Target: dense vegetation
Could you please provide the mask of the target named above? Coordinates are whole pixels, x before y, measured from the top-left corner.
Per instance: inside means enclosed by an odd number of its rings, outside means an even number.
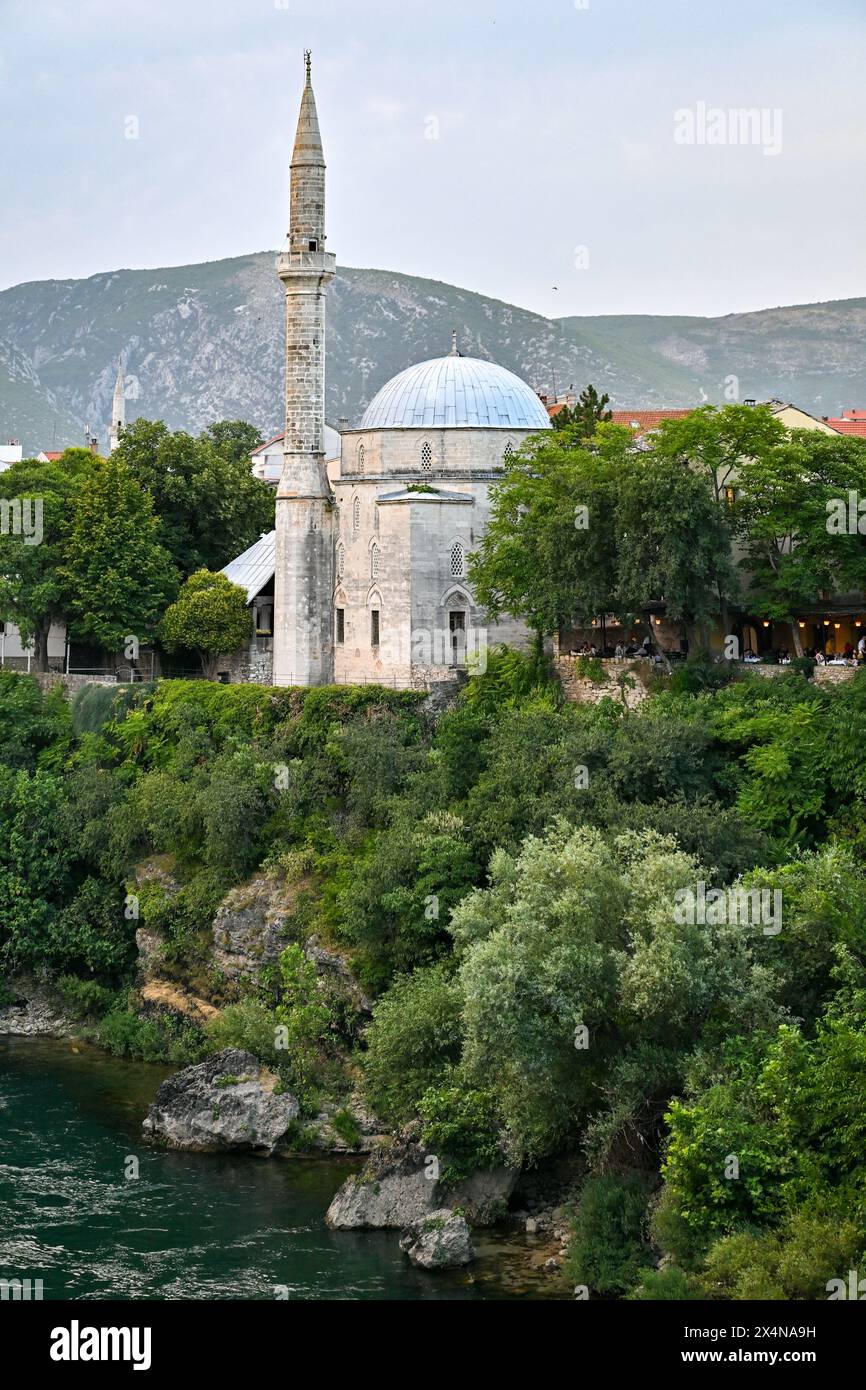
[[[218,571],[273,526],[274,490],[250,473],[249,454],[262,441],[256,430],[243,421],[216,422],[196,439],[182,432],[171,433],[163,423],[140,419],[124,430],[118,447],[107,460],[94,455],[88,449],[69,448],[51,463],[26,458],[3,472],[4,500],[22,514],[0,528],[0,621],[16,624],[25,643],[32,643],[37,670],[48,671],[48,631],[53,623],[64,624],[72,641],[88,642],[116,656],[122,649],[127,660],[136,660],[139,648],[163,637],[166,650],[195,652],[206,667],[215,641],[239,645],[250,626],[243,613],[230,611],[234,600],[209,575],[210,587],[204,593],[200,571]],[[194,575],[198,581],[196,598],[191,602],[189,585],[180,588]],[[244,608],[246,591],[235,590],[234,607]],[[175,610],[167,630],[162,625],[169,605]]]
[[[544,669],[530,659],[502,652],[435,724],[417,695],[366,688],[298,691],[192,682],[83,691],[72,708],[24,676],[0,673],[0,950],[7,979],[26,972],[51,981],[101,1044],[121,1054],[188,1060],[225,1045],[246,1045],[277,1068],[302,1099],[302,1118],[362,1082],[372,1106],[394,1127],[418,1118],[426,1142],[448,1157],[447,1179],[506,1155],[531,1165],[570,1152],[580,1164],[569,1272],[597,1294],[634,1297],[822,1298],[827,1280],[844,1275],[866,1251],[866,1194],[860,1161],[866,1124],[866,948],[864,844],[866,676],[840,687],[816,687],[794,672],[773,681],[747,677],[708,691],[688,668],[633,713],[613,699],[594,706],[567,706]],[[292,908],[280,963],[241,989],[229,989],[212,965],[210,925],[221,899],[256,874],[283,888]],[[141,1006],[134,985],[137,927],[161,938],[164,974],[222,1006],[205,1029]],[[730,921],[681,922],[676,895],[698,883],[782,891],[782,932]],[[302,947],[312,934],[347,958],[376,1005],[365,1031],[346,996],[324,989]]]

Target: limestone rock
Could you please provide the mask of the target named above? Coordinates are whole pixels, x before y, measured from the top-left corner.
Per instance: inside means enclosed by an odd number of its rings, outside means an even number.
[[[213,924],[213,963],[228,982],[235,983],[258,976],[263,967],[275,963],[286,943],[288,923],[293,915],[297,889],[288,889],[282,881],[261,877],[231,891],[219,906]]]
[[[202,1151],[243,1149],[272,1154],[285,1139],[299,1112],[298,1102],[289,1093],[277,1093],[278,1077],[260,1064],[252,1054],[236,1049],[227,1049],[201,1063],[186,1068],[162,1083],[143,1125],[147,1136],[171,1148]]]
[[[64,1014],[60,1001],[28,977],[7,981],[7,993],[12,996],[12,1002],[0,1007],[0,1035],[44,1036],[65,1037],[74,1036],[77,1030],[73,1021]]]
[[[464,1210],[475,1225],[492,1224],[499,1216],[516,1182],[517,1171],[504,1167],[481,1171],[446,1191],[434,1175],[437,1168],[423,1148],[416,1142],[399,1142],[373,1152],[360,1174],[350,1177],[335,1195],[326,1217],[328,1225],[335,1229],[404,1229],[444,1208]]]
[[[372,1014],[372,1002],[355,979],[346,956],[324,945],[318,935],[311,935],[304,944],[305,956],[315,964],[321,988],[325,994],[342,1003],[344,1015],[367,1016]]]
[[[408,1228],[400,1238],[400,1247],[413,1263],[420,1268],[431,1270],[466,1266],[475,1258],[475,1251],[471,1241],[470,1229],[463,1217],[446,1208],[432,1212]]]
[[[134,882],[136,891],[157,889],[163,899],[168,900],[181,891],[181,885],[174,875],[174,861],[171,855],[157,855],[141,862],[134,870]],[[136,929],[135,938],[138,956],[137,963],[137,974],[139,983],[145,984],[159,975],[163,967],[163,940],[159,933],[143,925]]]
[[[383,1125],[366,1106],[360,1096],[354,1094],[344,1102],[327,1101],[314,1120],[305,1127],[314,1148],[322,1152],[351,1154],[355,1153],[368,1154],[383,1142]]]

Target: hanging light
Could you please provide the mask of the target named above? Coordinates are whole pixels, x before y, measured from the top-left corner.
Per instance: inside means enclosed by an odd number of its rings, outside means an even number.
[[[806,627],[806,623],[803,621],[799,621],[798,625],[800,629],[804,629]]]
[[[766,628],[769,628],[771,624],[769,620],[765,620],[762,625]]]
[[[838,631],[841,627],[841,623],[839,622],[835,622],[833,626]]]

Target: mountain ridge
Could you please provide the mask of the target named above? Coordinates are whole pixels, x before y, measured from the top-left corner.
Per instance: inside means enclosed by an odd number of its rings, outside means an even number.
[[[843,408],[866,405],[866,297],[744,311],[716,317],[673,315],[569,315],[556,319],[446,282],[384,269],[340,267],[329,298],[326,414],[334,422],[345,416],[355,425],[375,391],[402,368],[448,351],[454,326],[464,353],[496,360],[551,397],[592,383],[619,409],[681,408],[729,399],[734,377],[740,398],[785,398],[818,415],[837,415]],[[196,432],[218,418],[247,418],[267,436],[280,428],[283,362],[283,293],[274,269],[274,253],[265,251],[179,266],[105,271],[88,277],[24,282],[0,292],[0,435],[20,438],[26,453],[82,440],[88,424],[105,444],[117,359],[122,355],[127,383],[127,419],[142,415]]]

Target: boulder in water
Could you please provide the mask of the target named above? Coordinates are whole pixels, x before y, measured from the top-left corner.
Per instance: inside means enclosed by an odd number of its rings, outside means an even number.
[[[162,1083],[143,1125],[146,1134],[153,1140],[175,1149],[198,1151],[250,1150],[270,1155],[284,1142],[299,1112],[298,1102],[291,1094],[280,1091],[279,1077],[261,1065],[252,1054],[236,1049],[227,1049],[201,1063],[186,1068]]]
[[[400,1247],[417,1267],[429,1270],[435,1270],[465,1266],[475,1258],[469,1227],[465,1219],[448,1208],[443,1208],[412,1224],[401,1236]]]

